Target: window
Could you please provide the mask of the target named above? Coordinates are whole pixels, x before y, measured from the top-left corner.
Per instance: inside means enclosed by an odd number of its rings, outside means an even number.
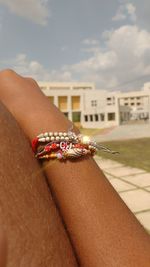
[[[79,110],[80,108],[80,96],[73,96],[71,97],[72,103],[72,110]]]
[[[98,114],[93,115],[95,116],[95,121],[98,121],[99,119]]]
[[[66,110],[67,108],[67,96],[59,96],[58,99],[58,106],[60,110]]]
[[[108,121],[114,121],[115,119],[115,113],[108,113]]]
[[[72,118],[73,122],[80,122],[81,120],[81,112],[72,112]]]
[[[115,97],[114,96],[112,97],[108,97],[106,98],[107,102],[107,105],[114,105],[115,103]]]
[[[97,105],[97,100],[91,100],[91,105],[92,107],[96,107]]]
[[[134,103],[132,101],[131,106],[134,106]]]
[[[125,106],[128,106],[128,103],[125,103]]]
[[[85,115],[84,118],[87,123],[88,120],[88,115]]]
[[[137,102],[137,105],[140,106],[142,104],[139,102]]]
[[[105,117],[104,113],[101,113],[100,116],[100,120],[103,121],[104,121]]]
[[[90,121],[93,121],[93,115],[90,115]]]

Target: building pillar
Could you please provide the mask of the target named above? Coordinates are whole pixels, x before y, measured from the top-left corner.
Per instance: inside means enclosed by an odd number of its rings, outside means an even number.
[[[115,114],[116,117],[115,120],[117,125],[120,125],[120,100],[117,96],[116,98],[116,102],[115,107],[116,105],[115,112],[116,116]]]
[[[54,104],[57,108],[58,106],[58,96],[54,96]]]
[[[80,108],[81,116],[81,120],[80,121],[82,127],[82,123],[84,122],[83,114],[84,108],[83,98],[83,94],[84,93],[80,94]]]
[[[68,108],[67,106],[68,114],[68,119],[72,121],[72,108],[71,101],[71,97],[70,94],[67,98],[67,104]]]

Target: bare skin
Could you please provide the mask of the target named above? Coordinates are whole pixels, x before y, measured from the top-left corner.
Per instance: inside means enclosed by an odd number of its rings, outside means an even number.
[[[0,267],[6,267],[7,257],[7,248],[6,241],[6,237],[4,233],[4,230],[1,229],[0,232]]]
[[[86,158],[75,162],[68,161],[64,163],[56,161],[43,164],[48,181],[57,205],[59,208],[76,252],[81,266],[92,267],[104,266],[115,267],[125,266],[128,267],[148,267],[150,260],[150,240],[148,235],[112,187],[92,158]],[[0,98],[14,116],[28,137],[30,141],[38,134],[45,131],[67,131],[71,124],[56,107],[51,104],[48,99],[44,96],[35,82],[29,79],[25,79],[13,72],[8,70],[0,73]]]
[[[44,176],[38,163],[33,156],[29,143],[17,123],[12,116],[0,102],[0,143],[1,145],[0,154],[0,220],[1,232],[5,230],[6,236],[5,238],[3,233],[0,233],[0,267],[6,267],[6,238],[7,240],[7,248],[8,252],[7,267],[46,267],[53,266],[60,267],[65,266],[72,267],[76,267],[77,265],[73,250],[58,212],[54,204],[51,194]]]

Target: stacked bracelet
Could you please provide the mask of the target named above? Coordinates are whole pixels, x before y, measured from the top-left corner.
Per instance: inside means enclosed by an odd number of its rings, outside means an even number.
[[[70,130],[67,132],[48,132],[42,133],[35,138],[32,142],[32,148],[34,152],[36,157],[39,159],[52,159],[56,158],[60,160],[69,158],[72,159],[81,157],[87,155],[89,155],[94,156],[97,151],[98,150],[102,150],[106,152],[115,153],[117,153],[101,145],[99,145],[94,141],[90,140],[90,138],[86,136],[84,136],[80,134],[76,135],[75,133]]]

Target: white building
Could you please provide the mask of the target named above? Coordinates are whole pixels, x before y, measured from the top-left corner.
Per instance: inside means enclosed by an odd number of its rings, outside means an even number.
[[[150,89],[149,91],[145,85],[144,90],[132,92],[125,93],[117,92],[109,92],[105,90],[101,90],[95,89],[94,84],[90,83],[61,83],[39,82],[38,84],[43,92],[50,100],[53,103],[71,120],[76,123],[84,127],[91,128],[101,128],[115,126],[128,121],[135,118],[142,119],[142,114],[148,118],[150,118],[149,114],[150,112]],[[136,117],[135,113],[141,114]]]
[[[126,106],[130,107],[130,119],[133,120],[149,120],[150,118],[150,83],[146,83],[142,89],[143,90],[123,93],[123,92],[118,95],[120,105]]]

